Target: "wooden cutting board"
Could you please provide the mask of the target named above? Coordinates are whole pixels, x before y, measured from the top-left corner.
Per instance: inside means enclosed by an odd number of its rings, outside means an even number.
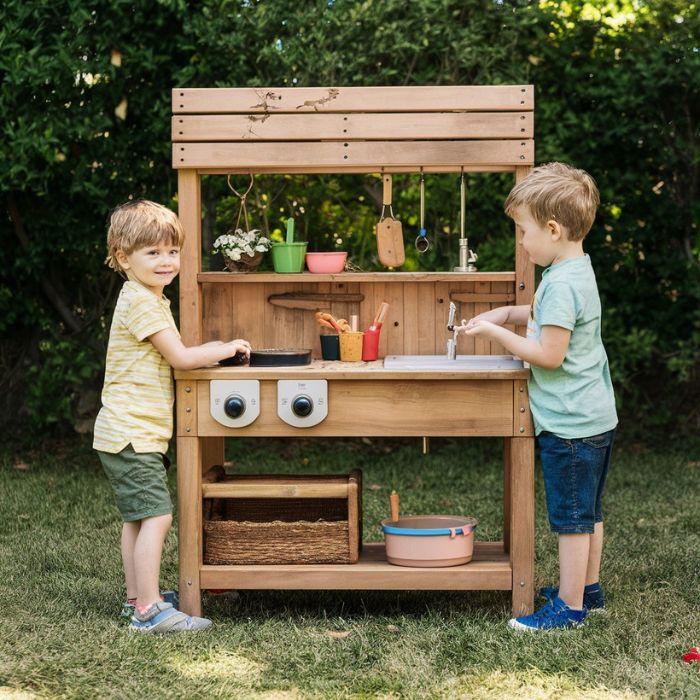
[[[401,222],[393,217],[393,213],[391,209],[392,193],[392,176],[387,174],[383,176],[383,203],[382,216],[376,227],[377,244],[379,261],[386,267],[400,267],[405,261],[404,243]],[[390,216],[383,216],[388,206]]]

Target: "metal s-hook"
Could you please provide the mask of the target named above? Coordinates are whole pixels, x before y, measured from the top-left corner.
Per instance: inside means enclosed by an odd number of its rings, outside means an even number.
[[[415,240],[415,246],[419,254],[427,252],[430,247],[430,242],[427,237],[427,233],[425,227],[425,181],[423,169],[421,166],[420,173],[420,225],[419,234]]]

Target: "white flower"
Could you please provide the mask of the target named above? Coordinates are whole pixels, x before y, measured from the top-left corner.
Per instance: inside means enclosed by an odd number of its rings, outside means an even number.
[[[245,232],[239,228],[234,231],[230,231],[216,238],[213,244],[213,253],[221,252],[225,256],[235,261],[240,260],[243,255],[253,256],[258,252],[265,252],[269,250],[270,246],[270,240],[261,234],[260,229],[253,229]]]

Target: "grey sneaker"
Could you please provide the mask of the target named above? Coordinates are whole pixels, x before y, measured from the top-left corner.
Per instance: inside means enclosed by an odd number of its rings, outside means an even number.
[[[119,618],[126,623],[130,622],[135,613],[135,606],[127,600],[123,603]],[[174,607],[178,609],[179,601],[178,591],[168,590],[170,591],[161,591],[160,594],[164,602],[169,603]]]
[[[137,611],[132,618],[129,630],[152,634],[160,634],[199,631],[207,629],[213,625],[212,620],[193,616],[189,616],[173,607],[172,604],[161,601],[150,606],[145,613],[141,614]]]

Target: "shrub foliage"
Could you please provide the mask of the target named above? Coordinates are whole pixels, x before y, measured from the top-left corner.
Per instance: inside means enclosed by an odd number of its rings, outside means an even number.
[[[596,266],[605,312],[605,338],[626,426],[644,434],[697,429],[700,328],[700,282],[698,113],[700,109],[700,15],[695,1],[530,3],[525,0],[312,1],[188,0],[72,0],[32,3],[7,0],[0,11],[1,128],[0,187],[4,209],[0,252],[1,420],[29,419],[35,428],[75,426],[83,413],[94,411],[111,311],[120,281],[103,266],[105,224],[110,208],[130,197],[146,197],[176,206],[176,177],[170,165],[170,89],[175,86],[421,85],[535,83],[537,161],[564,160],[591,171],[600,186],[603,204],[587,245]],[[255,225],[272,236],[292,214],[313,249],[347,248],[354,263],[367,270],[378,267],[371,234],[381,203],[380,180],[371,176],[258,177],[251,212]],[[468,230],[480,256],[481,269],[513,269],[512,226],[501,211],[512,177],[474,174],[468,177]],[[454,176],[432,176],[427,181],[427,229],[435,245],[426,256],[409,253],[407,269],[447,269],[456,262],[460,186]],[[203,186],[205,242],[230,229],[237,205],[223,178],[211,178]],[[418,177],[396,176],[395,205],[410,239],[418,227]]]

